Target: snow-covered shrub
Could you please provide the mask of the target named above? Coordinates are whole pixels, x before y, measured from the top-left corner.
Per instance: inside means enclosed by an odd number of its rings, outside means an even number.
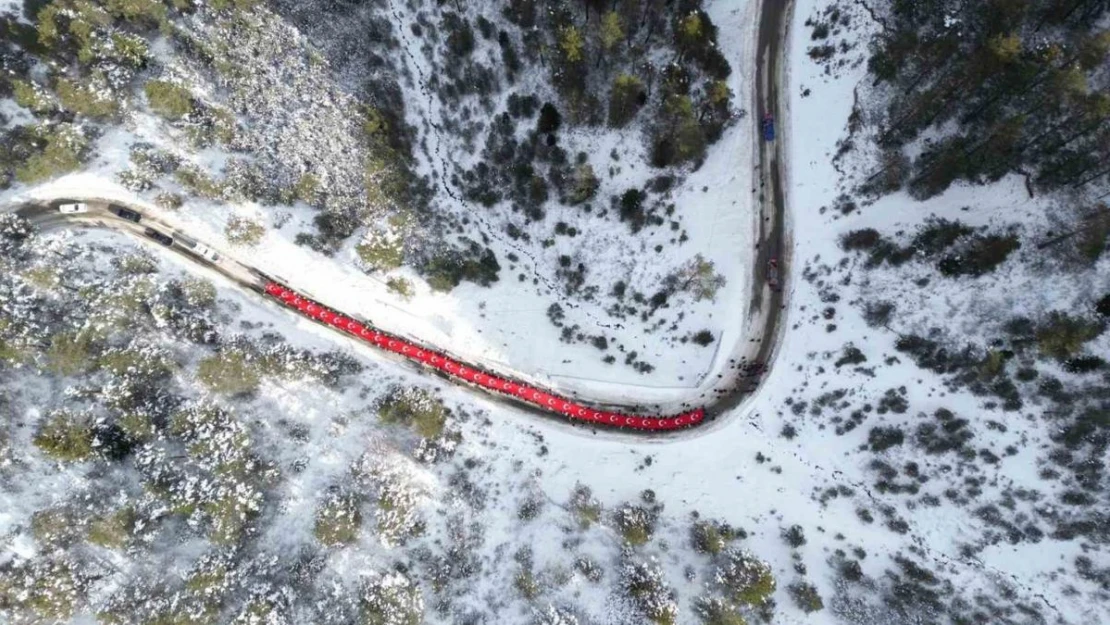
[[[88,541],[93,544],[112,549],[121,549],[131,540],[131,536],[135,528],[137,517],[134,509],[128,505],[114,511],[94,518],[89,524],[86,536]]]
[[[46,360],[45,367],[48,371],[61,376],[69,376],[84,372],[94,365],[93,347],[91,339],[88,333],[74,332],[63,332],[54,335],[46,352]]]
[[[216,483],[215,488],[210,490],[202,509],[209,519],[209,539],[214,543],[220,545],[231,545],[237,543],[249,529],[248,523],[255,517],[261,508],[263,495],[256,485],[241,481],[226,479]]]
[[[361,625],[419,625],[423,622],[424,610],[423,596],[418,586],[401,573],[393,572],[378,578],[367,584],[362,590],[360,598],[362,618]]]
[[[677,605],[674,593],[664,579],[662,571],[657,561],[653,558],[648,561],[638,561],[626,562],[621,568],[621,581],[623,588],[639,611],[647,618],[658,625],[670,625],[674,623],[677,613]]]
[[[629,545],[636,546],[642,545],[648,542],[654,532],[657,516],[655,511],[643,506],[625,503],[613,513],[613,520],[624,539]]]
[[[193,98],[188,88],[172,82],[159,80],[150,80],[144,86],[144,91],[149,105],[154,112],[170,120],[179,120],[189,115],[194,109]]]
[[[542,610],[535,612],[533,625],[579,625],[580,621],[570,609],[549,605]]]
[[[357,496],[352,493],[337,493],[328,494],[317,508],[314,527],[314,533],[318,540],[325,545],[331,547],[340,546],[353,543],[358,539],[362,521],[360,506]]]
[[[514,578],[513,583],[514,587],[523,598],[529,601],[536,598],[540,594],[541,590],[539,585],[531,569],[527,568],[522,568]]]
[[[250,393],[257,389],[261,379],[258,364],[252,359],[251,355],[238,350],[226,350],[204,359],[198,364],[197,373],[197,379],[215,393],[234,395],[240,395]]]
[[[578,556],[574,562],[574,569],[585,577],[589,581],[593,583],[598,583],[602,579],[603,573],[603,569],[592,559],[587,556]]]
[[[387,280],[387,288],[398,295],[405,300],[411,299],[415,292],[412,281],[402,277],[392,277]]]
[[[698,552],[703,554],[716,555],[729,545],[728,543],[742,533],[737,531],[729,525],[715,521],[698,519],[694,521],[690,528],[690,538],[692,547]]]
[[[545,502],[539,494],[535,493],[529,493],[521,503],[518,508],[517,513],[517,518],[526,522],[533,520],[541,513]]]
[[[32,184],[65,174],[77,169],[82,165],[88,154],[89,140],[82,127],[67,123],[62,123],[52,126],[45,124],[38,126],[34,129],[39,144],[43,146],[41,150],[30,157],[20,166],[16,168],[15,175],[18,180],[28,184]]]
[[[32,624],[68,621],[82,601],[86,583],[79,574],[75,565],[64,559],[38,558],[29,561],[19,562],[7,562],[0,566],[0,617],[13,624]]]
[[[256,221],[237,216],[233,216],[228,221],[225,230],[225,235],[228,241],[235,245],[252,246],[257,244],[265,233],[265,229],[262,224]]]
[[[401,266],[404,258],[404,249],[402,237],[379,232],[370,232],[355,248],[363,267],[369,271],[387,271]]]
[[[411,537],[421,534],[424,530],[424,521],[416,509],[416,505],[420,497],[408,484],[397,479],[398,475],[393,475],[394,479],[384,478],[380,484],[380,491],[376,513],[377,526],[382,544],[388,547],[403,544]]]
[[[364,454],[354,468],[355,476],[377,490],[377,507],[375,514],[380,541],[386,548],[404,544],[409,538],[423,533],[425,525],[418,508],[426,497],[426,486],[419,481],[420,467],[406,457],[391,450]]]
[[[34,444],[46,455],[57,460],[72,462],[82,461],[91,458],[94,452],[92,422],[88,415],[74,413],[67,410],[57,410],[46,416],[33,439]]]
[[[787,588],[788,592],[798,607],[807,613],[819,611],[824,607],[823,601],[815,586],[813,584],[799,580],[790,584]]]
[[[795,549],[805,545],[807,541],[805,537],[803,528],[799,525],[795,524],[781,531],[781,535],[784,541],[790,546]]]
[[[729,549],[722,557],[717,567],[714,580],[728,597],[739,604],[751,606],[758,606],[764,603],[770,598],[777,585],[769,565],[745,550]]]
[[[378,407],[378,416],[385,423],[413,426],[417,433],[426,438],[435,438],[442,433],[446,422],[447,410],[442,401],[430,392],[420,387],[394,387],[386,396]]]
[[[578,525],[583,529],[587,529],[594,523],[600,520],[602,509],[601,504],[592,494],[592,490],[587,486],[583,484],[577,484],[572,494],[569,504],[576,518]]]
[[[53,548],[64,547],[73,542],[80,534],[82,530],[81,524],[85,520],[80,517],[77,509],[67,506],[59,506],[36,511],[31,517],[31,531],[37,543],[46,548]]]
[[[24,218],[11,212],[2,212],[0,216],[0,256],[12,256],[33,235],[33,226]]]
[[[717,597],[699,597],[694,604],[694,611],[705,625],[747,625],[747,621],[734,605]]]
[[[228,476],[245,476],[258,465],[251,453],[251,442],[246,427],[227,411],[214,405],[193,404],[178,412],[172,419],[171,432],[180,438],[186,445],[190,455],[205,469]]]
[[[120,104],[113,96],[104,79],[103,75],[94,74],[88,84],[83,84],[65,79],[59,79],[56,84],[55,89],[60,102],[64,108],[73,112],[95,118],[107,118],[116,116],[119,111]]]
[[[260,593],[245,604],[243,608],[231,622],[231,625],[286,625],[291,623],[286,613],[288,609],[289,598],[283,593],[267,592]]]

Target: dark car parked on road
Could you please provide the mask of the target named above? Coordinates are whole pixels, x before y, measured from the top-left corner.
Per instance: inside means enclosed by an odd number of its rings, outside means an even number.
[[[119,217],[136,223],[139,223],[141,219],[141,214],[137,212],[118,205],[109,204],[109,211],[115,214]]]
[[[172,246],[174,241],[172,237],[162,233],[152,228],[147,227],[144,231],[145,235],[166,246]]]
[[[772,113],[768,113],[763,117],[762,124],[762,131],[764,140],[768,142],[774,141],[775,135],[774,119]]]

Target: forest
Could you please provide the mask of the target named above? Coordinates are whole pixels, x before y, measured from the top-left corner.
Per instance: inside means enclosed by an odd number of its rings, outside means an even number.
[[[1008,174],[1021,174],[1027,178],[1029,191],[1080,190],[1105,184],[1110,170],[1110,96],[1104,62],[1110,49],[1110,32],[1098,26],[1105,23],[1110,4],[1104,0],[893,0],[881,23],[881,33],[872,43],[868,68],[884,108],[876,142],[883,151],[882,164],[866,183],[870,190],[881,193],[906,187],[919,200],[940,194],[956,181],[979,183],[996,181]],[[911,160],[904,150],[914,145],[921,153]]]

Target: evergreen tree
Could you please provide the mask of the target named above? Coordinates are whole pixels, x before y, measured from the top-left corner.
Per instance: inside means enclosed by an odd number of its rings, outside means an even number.
[[[647,97],[642,81],[636,77],[626,74],[621,74],[615,79],[610,93],[608,119],[609,126],[619,128],[625,126],[636,114]]]

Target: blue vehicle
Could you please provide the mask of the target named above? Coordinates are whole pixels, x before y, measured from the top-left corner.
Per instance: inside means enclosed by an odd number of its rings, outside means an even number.
[[[768,142],[774,141],[775,137],[774,119],[771,113],[768,113],[763,117],[762,124],[763,139]]]

